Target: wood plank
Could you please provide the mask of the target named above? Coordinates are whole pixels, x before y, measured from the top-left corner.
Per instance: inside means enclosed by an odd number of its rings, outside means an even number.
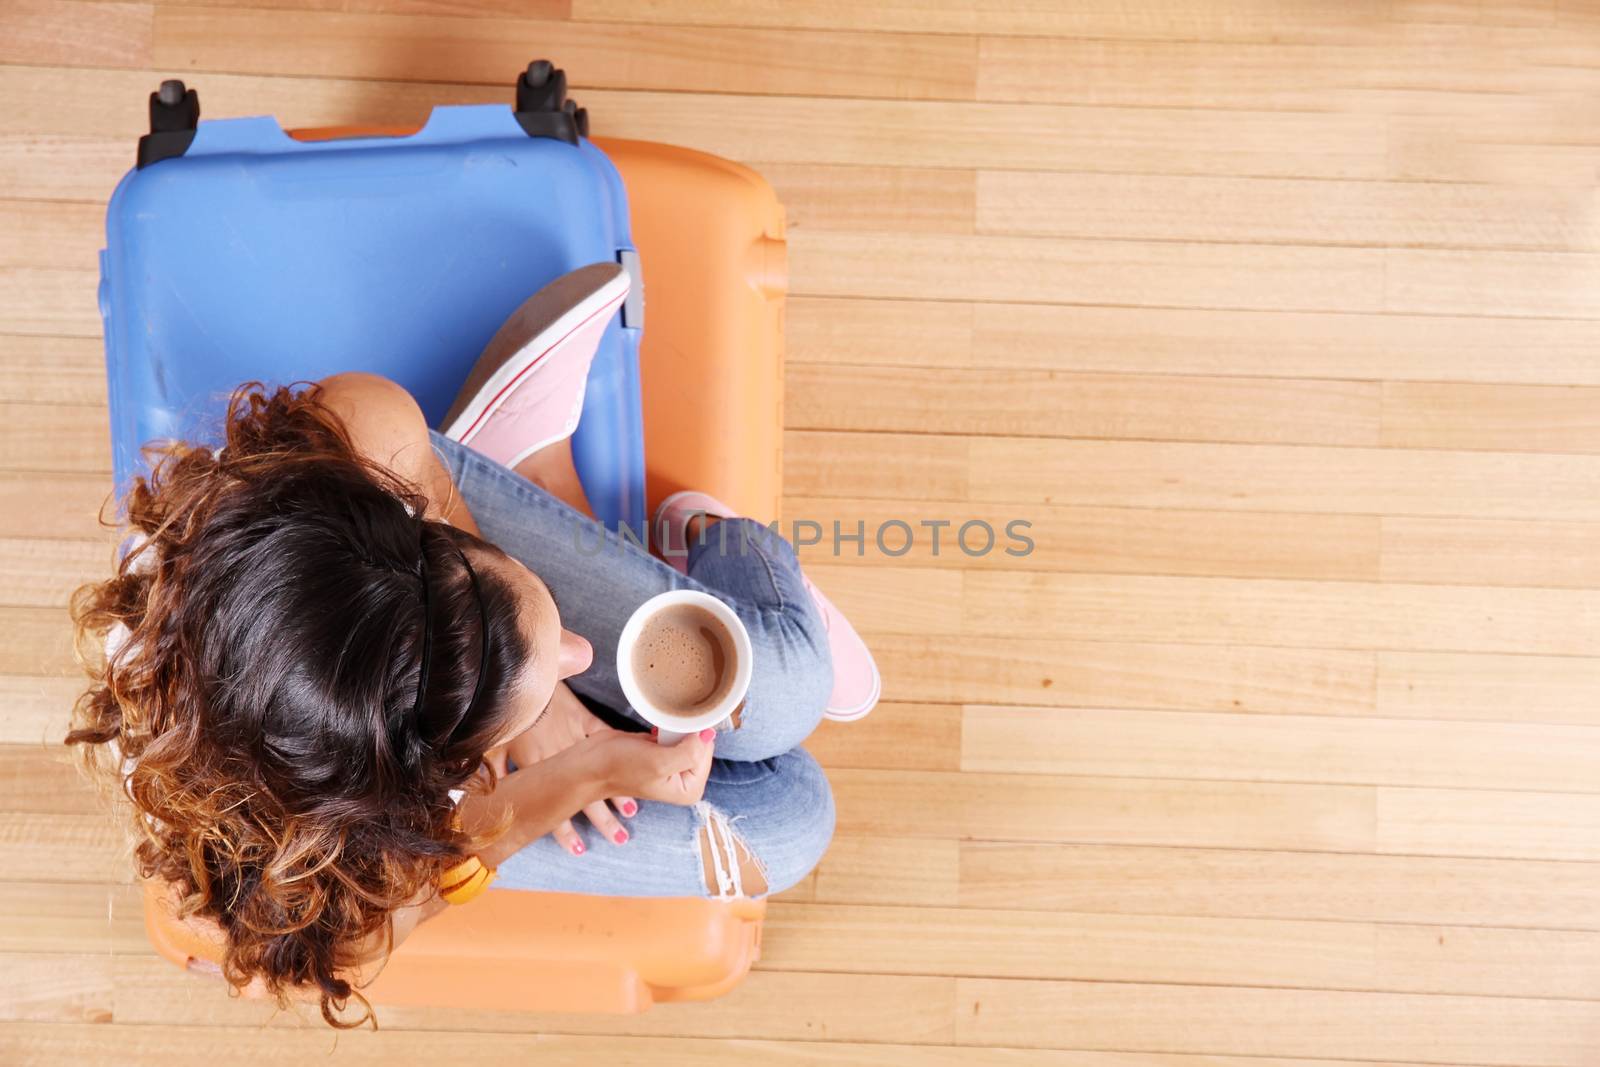
[[[0,402],[0,466],[14,470],[89,473],[110,472],[111,463],[107,410],[103,404],[37,404]]]
[[[1578,1001],[1181,986],[960,979],[959,1044],[1054,1047],[1066,1034],[1077,1047],[1153,1052],[1283,1057],[1310,1055],[1362,1061],[1408,1058],[1436,1061],[1449,1060],[1501,1067],[1585,1067],[1590,1062],[1600,1006]]]
[[[134,139],[119,140],[71,132],[55,133],[28,133],[0,132],[0,185],[10,196],[23,198],[92,200],[105,203],[120,177],[134,166],[135,158]]]
[[[1600,836],[1594,829],[1600,822],[1600,799],[1590,795],[1466,790],[1409,789],[1382,787],[1377,792],[1377,851],[1388,853],[1474,857],[1513,857],[1593,861],[1600,860]]]
[[[1287,311],[1383,312],[1595,319],[1600,312],[1600,255],[1586,253],[1465,251],[1054,238],[904,234],[890,245],[868,234],[799,231],[790,237],[791,285],[798,295],[960,300]]]
[[[0,603],[41,607],[66,607],[73,591],[84,583],[99,581],[111,576],[113,548],[109,537],[102,540],[23,539],[0,539]]]
[[[58,608],[0,607],[0,630],[6,634],[7,640],[0,643],[0,675],[21,676],[39,676],[51,678],[81,677],[81,671],[74,661],[70,620]]]
[[[5,953],[1,957],[10,980],[0,987],[0,1020],[13,1021],[106,1023],[111,1021],[114,986],[112,957],[105,955],[69,955],[49,953]]]
[[[981,365],[999,368],[1009,364],[980,357],[974,350],[973,321],[977,305],[963,301],[921,301],[792,296],[786,302],[785,322],[786,370],[807,364],[831,365],[846,364],[956,368]],[[1048,347],[1042,344],[1034,350],[1044,352]]]
[[[1177,240],[1536,251],[1595,251],[1600,245],[1600,223],[1589,193],[1579,188],[1506,186],[1491,184],[1302,180],[1252,178],[983,170],[977,175],[977,230],[983,234],[1153,240]]]
[[[1573,386],[1523,386],[1446,383],[1386,382],[1383,387],[1382,412],[1382,440],[1386,446],[1410,448],[1478,449],[1506,451],[1600,452],[1600,388]]]
[[[1412,108],[1390,109],[1388,116],[1389,169],[1385,177],[1406,181],[1459,181],[1513,185],[1562,186],[1580,188],[1592,185],[1597,153],[1591,134],[1578,130],[1572,110],[1544,101],[1535,106],[1504,109],[1484,106],[1485,97],[1463,94],[1444,97],[1443,107],[1429,107],[1438,99],[1407,97],[1424,114],[1407,114]],[[1471,109],[1475,101],[1479,109],[1475,115]]]
[[[0,36],[0,62],[56,66],[145,66],[151,62],[154,6],[148,3],[66,3],[59,0],[8,0],[5,14],[6,32]]]
[[[886,700],[878,704],[867,719],[851,723],[823,721],[805,743],[805,748],[826,767],[842,766],[928,770],[957,770],[960,761],[962,711],[958,705],[926,703],[902,703]]]
[[[1600,521],[1600,460],[1581,454],[1495,453],[1168,442],[1094,441],[876,433],[787,431],[784,452],[786,492],[796,496],[845,496],[871,499],[1252,511],[1586,521]]]
[[[1398,248],[1384,253],[1387,264],[1384,305],[1385,310],[1432,314],[1469,315],[1479,312],[1516,316],[1594,319],[1600,316],[1600,254],[1574,252],[1464,252]]]
[[[911,435],[785,431],[782,450],[784,492],[804,496],[840,495],[891,500],[964,501],[971,497],[972,439],[941,435]]]
[[[1588,590],[1409,585],[1394,583],[1323,582],[1131,576],[1055,575],[975,570],[962,572],[960,632],[989,635],[1052,635],[1081,639],[1229,644],[1270,636],[1275,644],[1319,648],[1497,652],[1591,656],[1600,654],[1600,592]],[[908,613],[903,605],[921,595],[912,588],[943,572],[890,570],[874,573],[857,568],[849,588],[835,580],[839,606],[876,629],[893,630]],[[923,618],[923,629],[954,628],[952,620]],[[820,585],[834,568],[814,567]]]
[[[1586,724],[1600,724],[1600,659],[1564,657],[1384,651],[1376,659],[1375,708],[1382,716],[1475,720]]]
[[[1600,727],[1307,716],[969,705],[961,708],[960,769],[996,773],[1070,774],[1206,780],[1340,783],[1590,793],[1599,793]]]
[[[531,1054],[550,1067],[579,1067],[599,1061],[629,1062],[644,1061],[663,1067],[740,1067],[754,1059],[846,1067],[1032,1067],[1344,1067],[1334,1060],[1276,1059],[1269,1064],[1254,1058],[1168,1056],[1157,1062],[1142,1054],[1003,1048],[958,1048],[878,1042],[694,1038],[670,1036],[637,1037],[609,1035],[515,1034],[447,1029],[440,1031],[396,1030],[386,1025],[378,1031],[361,1030],[339,1035],[340,1063],[386,1067],[409,1056],[434,1061],[465,1054],[484,1067],[521,1067]],[[19,1067],[37,1067],[79,1057],[85,1062],[114,1062],[132,1067],[211,1067],[221,1059],[263,1060],[278,1056],[308,1057],[325,1054],[328,1036],[313,1029],[155,1025],[15,1022],[0,1024],[0,1049]],[[1420,1067],[1424,1065],[1389,1062],[1366,1067]]]
[[[808,577],[866,630],[906,633],[946,632],[940,627],[927,625],[930,614],[959,620],[963,613],[965,573],[946,569],[913,571],[812,564],[807,567]]]
[[[836,521],[842,533],[863,530],[871,566],[952,566],[1072,572],[1375,580],[1379,572],[1379,516],[1030,505],[1025,525],[1008,531],[1009,515],[951,504],[847,498],[786,496],[782,531],[794,545],[817,538],[818,546],[797,550],[803,563],[851,558],[847,551],[833,556],[832,534]],[[968,523],[986,523],[995,531],[996,549],[974,557],[987,539],[981,526],[971,527],[963,549],[961,530]],[[1465,547],[1455,559],[1458,567],[1469,570],[1475,556]],[[1553,528],[1554,524],[1526,523],[1535,536]],[[1446,537],[1429,538],[1419,532],[1415,540],[1437,547]],[[1511,584],[1582,584],[1557,582],[1507,582]],[[1442,520],[1439,524],[1447,533],[1455,528]],[[822,532],[815,532],[806,522],[818,523]]]
[[[977,45],[972,37],[899,33],[890,38],[872,33],[699,27],[621,23],[600,24],[552,19],[420,16],[388,11],[382,14],[307,12],[297,16],[293,38],[283,35],[280,13],[226,8],[165,6],[157,11],[152,64],[174,70],[322,77],[333,71],[347,78],[511,85],[536,49],[563,67],[573,88],[645,89],[678,92],[720,92],[912,99],[972,100],[977,76]]]
[[[104,509],[109,521],[114,512],[110,505],[111,484],[109,477],[96,474],[0,470],[0,537],[18,538],[70,537],[88,540],[113,537],[111,528],[101,525],[98,518]]]
[[[1598,934],[1591,932],[1254,919],[1060,913],[974,908],[922,908],[775,903],[768,908],[758,972],[994,977],[1444,993],[1594,1000]],[[137,888],[32,882],[0,883],[5,919],[0,921],[0,952],[52,954],[101,953],[149,958]]]
[[[628,137],[677,144],[746,162],[970,169],[975,158],[995,169],[1072,169],[1093,158],[1098,170],[1340,178],[1384,178],[1389,172],[1384,116],[1197,109],[1085,108],[1022,104],[969,104],[956,108],[944,102],[587,89],[581,96],[597,136]],[[207,116],[275,114],[285,127],[350,124],[417,124],[439,103],[506,103],[508,90],[496,86],[379,81],[347,81],[209,73],[203,83]],[[59,137],[67,129],[77,141],[54,141],[50,158],[72,166],[67,149],[119,137],[128,153],[146,123],[143,107],[106,108],[105,99],[144,100],[153,80],[144,73],[13,66],[0,68],[0,86],[17,104],[0,122],[0,145],[22,152],[31,143],[25,135]],[[107,159],[103,145],[94,149],[95,158]]]
[[[784,207],[789,227],[825,229],[959,233],[973,233],[976,210],[976,175],[972,170],[871,166],[828,166],[756,162],[751,165],[773,186]]]
[[[789,236],[790,287],[798,295],[1146,306],[1366,312],[1413,309],[1393,305],[1386,299],[1385,260],[1394,253],[1362,248],[1023,238],[1016,237],[903,234],[890,243],[869,233],[797,232]],[[1501,307],[1496,296],[1475,289],[1477,309],[1491,314]],[[1442,281],[1437,300],[1452,296]]]
[[[91,884],[100,889],[109,883],[130,883],[133,877],[132,851],[124,830],[105,809],[73,814],[22,812],[7,811],[0,823],[0,881],[30,881],[46,871],[53,882]]]
[[[1600,526],[1589,523],[1384,517],[1381,521],[1381,572],[1384,581],[1600,588]]]
[[[1169,443],[1057,441],[1044,450],[1032,443],[1006,438],[971,438],[974,498],[988,501],[1099,504],[1113,501],[1123,506],[1200,507],[1224,509],[1567,520],[1593,520],[1600,510],[1583,497],[1600,487],[1600,465],[1589,456]]]
[[[104,242],[105,207],[102,203],[59,200],[0,199],[0,232],[5,238],[0,244],[0,268],[48,268],[54,270],[98,270],[97,250]]]
[[[7,373],[0,380],[0,401],[33,403],[104,404],[106,397],[104,347],[95,339],[12,335],[0,337],[0,347]]]
[[[1037,573],[990,570],[879,568],[812,562],[807,571],[846,613],[871,632],[1017,637],[1056,636],[1074,640],[1241,645],[1268,633],[1275,644],[1291,647],[1366,650],[1474,651],[1583,656],[1600,655],[1600,590],[1411,585],[1384,583]]]
[[[891,904],[903,907],[949,907],[958,905],[961,891],[960,843],[953,839],[902,838],[897,834],[882,836],[861,836],[836,833],[810,881],[809,892],[789,899],[821,903]]]
[[[50,678],[19,675],[0,675],[0,744],[48,744],[59,741],[67,733],[72,706],[86,684],[80,677],[62,677]]]
[[[933,32],[1167,39],[1294,40],[1299,35],[1343,37],[1350,32],[1348,10],[1335,14],[1308,0],[1274,3],[1252,0],[1242,4],[1215,0],[1189,0],[1179,7],[1163,9],[1158,19],[1113,0],[1095,0],[1066,7],[987,0],[952,6],[928,0],[909,0],[862,9],[839,0],[805,0],[777,5],[754,0],[655,0],[646,8],[626,0],[573,0],[573,18],[598,21],[649,19],[670,24],[872,29],[890,32]],[[1380,16],[1380,12],[1367,8],[1364,17]]]
[[[1600,364],[1590,357],[1600,342],[1600,323],[1571,320],[1148,308],[1130,308],[814,297],[797,296],[788,301],[787,340],[790,363],[1087,371],[1092,372],[1472,382],[1600,385]]]
[[[1372,715],[1376,655],[1366,652],[1237,645],[1211,646],[966,635],[957,638],[922,634],[871,634],[870,644],[884,677],[885,691],[900,700],[1013,703],[1206,711],[1255,711],[1355,715]],[[1578,705],[1584,688],[1576,685],[1571,692],[1571,705]]]
[[[35,866],[33,880],[0,882],[0,952],[32,954],[147,953],[151,951],[140,912],[127,910],[119,915],[112,906],[113,888],[106,885],[74,883],[54,878],[54,871]],[[48,872],[52,880],[39,879],[38,874]]]
[[[1379,444],[1381,393],[1377,383],[1233,377],[1143,376],[1065,372],[1052,370],[946,369],[934,374],[919,368],[796,365],[787,368],[785,426],[791,429],[973,434],[1004,432],[1008,435],[1081,438],[1214,441],[1370,446]]]
[[[1210,711],[1247,711],[1472,721],[1600,725],[1600,659],[1475,653],[1369,652],[1237,646],[1209,646],[1054,639],[873,634],[869,643],[884,675],[886,690],[898,699],[979,704],[998,700],[1018,704]]]
[[[1579,21],[1578,12],[1571,8],[1558,11],[1558,4],[1550,0],[1499,0],[1487,5],[1465,0],[1420,0],[1397,15],[1404,21],[1421,21],[1470,26],[1529,26],[1550,27]]]
[[[966,838],[1028,842],[1123,844],[1324,851],[1373,851],[1376,837],[1376,790],[1371,787],[1213,782],[1181,782],[1144,779],[861,770],[844,768],[829,771],[836,802],[838,832],[861,836],[897,833],[905,837]],[[1530,820],[1548,839],[1547,852],[1574,837],[1563,803],[1590,800],[1553,795],[1539,797],[1550,809],[1542,821]],[[1511,846],[1498,831],[1479,843],[1483,856]],[[1427,830],[1401,826],[1389,851]],[[1464,847],[1471,827],[1461,827],[1454,848]],[[1482,796],[1524,798],[1526,794],[1486,794]]]
[[[726,995],[709,1002],[687,1002],[635,1015],[477,1011],[383,1005],[378,1008],[380,1032],[483,1031],[525,1035],[559,1034],[649,1038],[689,1037],[797,1041],[877,1042],[949,1045],[953,1039],[954,981],[940,977],[786,973],[756,970]],[[224,1034],[260,1029],[270,1018],[272,1033],[310,1030],[326,1047],[328,1032],[314,1005],[299,1005],[294,1012],[277,1013],[274,1005],[228,997],[220,986],[184,973],[160,957],[149,955],[115,957],[115,1018],[120,1022],[150,1025],[201,1024]],[[528,1045],[525,1037],[518,1046],[525,1064]]]
[[[1600,930],[1600,865],[1592,863],[1128,846],[1021,844],[993,841],[960,842],[960,906],[1122,914],[1198,915],[1556,929]]]
[[[1595,1000],[1600,933],[1412,926],[1393,924],[1050,913],[1032,911],[783,904],[770,907],[766,922],[772,948],[763,954],[763,969],[953,975],[973,977],[1239,986]]]
[[[252,0],[249,6],[284,11],[339,11],[396,14],[471,16],[491,17],[516,15],[527,18],[565,19],[570,15],[570,0]],[[161,0],[164,7],[189,6],[215,7],[217,0]]]
[[[447,89],[432,83],[385,82],[273,77],[208,72],[200,86],[206,117],[278,114],[285,127],[343,124],[402,124],[421,121],[436,103],[509,103],[510,85],[454,85]],[[15,95],[19,106],[0,118],[0,133],[119,140],[125,152],[125,169],[132,169],[136,138],[148,131],[147,99],[160,77],[140,70],[76,70],[63,67],[13,64],[0,69],[0,84]],[[123,106],[108,106],[108,101],[124,101]]]
[[[98,271],[22,267],[10,268],[0,267],[0,333],[33,334],[73,337],[98,338],[101,333],[101,321],[94,295],[98,285]]]
[[[1584,84],[1583,71],[1552,66],[1553,35],[1524,29],[1459,31],[1433,24],[1411,24],[1376,33],[1348,24],[1336,39],[1310,44],[1287,40],[1252,42],[1228,40],[1146,40],[1124,33],[1101,38],[999,35],[980,38],[979,97],[986,100],[1161,106],[1324,108],[1332,106],[1358,107],[1377,90],[1428,90],[1517,96],[1532,90],[1558,91],[1564,86]]]
[[[10,817],[20,813],[47,815],[75,815],[104,814],[107,810],[93,783],[87,779],[77,765],[77,751],[68,749],[57,738],[48,743],[0,745],[0,809]]]

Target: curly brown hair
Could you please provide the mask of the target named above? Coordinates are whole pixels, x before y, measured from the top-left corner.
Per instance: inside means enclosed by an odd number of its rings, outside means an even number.
[[[477,567],[482,613],[460,550],[499,551],[442,521],[421,520],[427,502],[416,488],[361,455],[316,385],[272,390],[250,382],[229,400],[222,452],[178,443],[150,449],[151,473],[134,479],[123,504],[129,534],[111,579],[79,587],[71,600],[78,650],[90,679],[64,741],[134,828],[138,874],[171,883],[180,918],[202,915],[226,933],[222,975],[237,988],[259,977],[282,1007],[294,991],[317,992],[325,1021],[343,1029],[377,1021],[370,1002],[339,973],[358,966],[375,939],[393,949],[392,912],[424,895],[444,871],[503,832],[507,820],[474,838],[455,827],[451,789],[494,787],[482,758],[515,714],[511,695],[533,652],[518,620],[517,594],[495,568]],[[480,667],[483,621],[490,626],[490,655],[480,701],[469,707]],[[428,670],[422,671],[425,602],[431,634]],[[365,1009],[359,1019],[339,1019],[352,995]]]

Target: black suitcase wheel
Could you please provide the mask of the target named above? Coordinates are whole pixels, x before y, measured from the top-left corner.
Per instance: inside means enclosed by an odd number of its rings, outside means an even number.
[[[183,156],[194,138],[199,123],[200,107],[197,93],[180,80],[173,79],[162,82],[157,91],[149,95],[149,111],[150,133],[139,138],[136,165],[139,170],[158,161]]]
[[[531,63],[517,79],[515,117],[529,136],[557,139],[576,146],[581,136],[587,136],[588,125],[586,113],[566,97],[567,83],[565,72],[542,58]]]
[[[539,88],[546,84],[556,69],[550,61],[541,59],[530,63],[524,75],[524,80],[530,87]]]

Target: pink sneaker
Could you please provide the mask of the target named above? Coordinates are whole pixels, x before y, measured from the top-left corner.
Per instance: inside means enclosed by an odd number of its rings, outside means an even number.
[[[824,622],[834,669],[834,686],[824,713],[825,718],[836,721],[857,721],[869,713],[881,697],[881,676],[868,647],[843,614],[809,579],[801,576]],[[654,544],[666,562],[681,573],[687,573],[687,524],[694,515],[703,514],[724,518],[735,517],[732,509],[706,494],[683,490],[668,496],[657,508],[650,531]]]
[[[651,544],[667,564],[683,574],[687,574],[687,524],[696,515],[702,514],[723,518],[736,517],[730,508],[706,494],[693,491],[680,491],[670,495],[659,504],[650,528]]]
[[[881,676],[868,647],[843,614],[809,579],[801,576],[825,623],[834,669],[834,685],[823,718],[843,722],[857,721],[870,713],[881,697]]]
[[[443,434],[509,467],[540,449],[572,435],[581,415],[589,369],[606,325],[629,291],[629,274],[617,263],[598,263],[565,274],[529,298],[503,324],[478,359],[440,428]]]

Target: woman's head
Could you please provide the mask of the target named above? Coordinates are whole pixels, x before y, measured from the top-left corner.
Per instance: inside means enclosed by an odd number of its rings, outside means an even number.
[[[110,580],[79,590],[73,608],[93,682],[78,704],[68,743],[83,744],[90,767],[111,780],[122,776],[118,756],[135,762],[126,789],[141,838],[137,854],[142,874],[176,882],[188,912],[215,919],[230,935],[223,970],[236,985],[260,975],[272,990],[307,983],[320,987],[327,1020],[353,990],[334,973],[361,962],[394,909],[415,900],[444,869],[481,844],[453,829],[451,792],[478,777],[486,750],[525,729],[548,700],[558,678],[587,667],[586,644],[565,635],[547,589],[525,568],[477,538],[442,523],[420,520],[425,503],[414,488],[361,458],[314,388],[305,392],[241,390],[230,405],[223,454],[175,445],[126,496],[127,521],[136,542]],[[107,636],[111,647],[103,661],[93,653]]]

